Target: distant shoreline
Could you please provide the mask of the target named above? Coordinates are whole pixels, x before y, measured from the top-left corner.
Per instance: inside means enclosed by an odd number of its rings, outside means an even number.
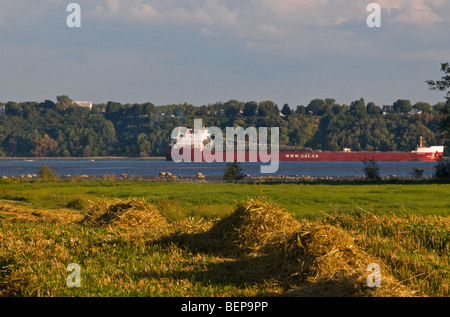
[[[113,157],[110,156],[106,157],[0,157],[0,160],[81,160],[79,159],[88,160],[101,160],[99,159],[108,160],[126,160],[124,159],[133,160],[131,159],[140,160],[166,160],[166,158],[164,157]]]

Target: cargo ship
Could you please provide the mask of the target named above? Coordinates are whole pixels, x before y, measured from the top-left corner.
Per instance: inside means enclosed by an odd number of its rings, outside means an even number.
[[[327,151],[315,150],[308,148],[286,147],[279,146],[278,155],[274,152],[272,153],[269,147],[265,149],[250,150],[247,143],[245,151],[231,151],[231,154],[226,151],[217,152],[211,151],[205,151],[208,144],[215,141],[205,127],[203,130],[196,131],[189,129],[183,132],[180,131],[171,141],[169,146],[165,152],[165,156],[168,161],[173,161],[172,150],[175,150],[179,157],[183,157],[182,161],[189,162],[253,162],[268,161],[267,157],[271,155],[271,160],[286,161],[360,161],[368,160],[383,161],[437,161],[443,158],[444,146],[438,146],[424,147],[422,136],[420,142],[416,149],[409,152],[388,152],[366,151],[352,151],[348,148],[345,148],[341,151]]]

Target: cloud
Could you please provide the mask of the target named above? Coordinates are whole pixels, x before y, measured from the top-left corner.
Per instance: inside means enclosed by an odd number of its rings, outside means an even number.
[[[444,15],[440,11],[442,8],[447,7],[442,0],[410,0],[406,1],[402,0],[379,0],[379,3],[383,9],[387,12],[390,17],[390,23],[395,24],[420,25],[441,22],[447,20],[448,22],[448,17]]]
[[[82,13],[92,25],[104,24],[106,29],[110,23],[120,22],[126,27],[135,27],[144,29],[148,26],[157,27],[162,30],[167,27],[173,30],[182,30],[186,35],[195,33],[208,39],[232,39],[234,43],[251,52],[265,52],[272,55],[304,57],[329,53],[353,55],[358,54],[374,55],[379,53],[389,44],[396,48],[406,41],[415,42],[418,47],[437,43],[437,30],[450,26],[450,2],[446,0],[371,0],[380,4],[382,8],[382,29],[369,31],[366,25],[367,5],[372,1],[360,0],[187,0],[75,0],[81,5]],[[68,2],[63,0],[41,0],[38,4],[33,0],[2,0],[0,7],[0,23],[12,25],[13,21],[20,21],[20,24],[34,23],[45,18],[46,12],[55,11],[55,5],[61,13],[61,22],[67,13],[63,10]]]

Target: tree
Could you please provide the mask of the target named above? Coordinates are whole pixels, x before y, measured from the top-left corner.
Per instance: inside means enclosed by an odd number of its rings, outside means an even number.
[[[38,173],[39,177],[40,178],[46,180],[50,180],[56,178],[57,178],[57,174],[56,174],[44,163],[41,167]]]
[[[239,101],[235,100],[231,100],[224,104],[225,110],[224,108],[225,114],[225,116],[228,117],[232,118],[237,117],[240,112],[241,108],[241,104]]]
[[[281,113],[286,116],[288,116],[292,114],[292,110],[290,108],[288,104],[284,104],[282,108]]]
[[[434,176],[436,178],[442,180],[450,180],[450,159],[442,159],[444,160],[440,160],[434,168],[435,169]]]
[[[353,101],[350,105],[349,109],[350,113],[351,113],[358,118],[363,118],[367,116],[367,114],[365,102],[363,98],[362,98],[359,100]]]
[[[311,112],[313,115],[320,116],[331,113],[331,105],[325,102],[324,100],[320,99],[315,99],[310,102],[306,108],[306,110]]]
[[[22,108],[21,107],[18,103],[10,101],[11,102],[6,103],[5,108],[5,112],[7,115],[18,116],[21,112]]]
[[[400,99],[393,104],[393,112],[398,113],[407,113],[411,111],[412,109],[412,105],[410,100]]]
[[[450,63],[441,63],[441,70],[444,74],[441,79],[437,81],[431,80],[425,81],[428,85],[430,90],[446,91],[445,97],[447,101],[445,105],[441,110],[442,118],[439,124],[439,128],[442,133],[442,136],[446,143],[450,143]]]
[[[367,105],[367,113],[371,115],[378,115],[382,114],[382,112],[381,108],[375,105],[375,103],[371,102],[370,101]]]
[[[40,107],[48,109],[55,109],[56,105],[53,101],[49,100],[45,100],[45,101],[39,104],[38,107]]]
[[[381,178],[379,173],[380,169],[378,166],[376,161],[373,158],[369,160],[365,159],[363,161],[364,166],[363,171],[365,175],[366,179],[371,180],[380,180]]]
[[[336,104],[336,100],[333,98],[326,98],[325,101],[330,107],[332,107]]]
[[[423,178],[424,174],[424,170],[422,169],[417,168],[413,168],[411,173],[411,177],[416,178],[418,179]]]
[[[44,134],[43,138],[39,138],[34,141],[35,144],[34,149],[32,152],[33,156],[40,157],[49,157],[54,156],[55,153],[58,147],[58,145],[57,141],[53,140],[48,134]]]
[[[296,114],[304,115],[306,112],[306,107],[302,105],[298,105],[296,109]]]
[[[57,105],[62,108],[65,109],[72,105],[73,103],[72,99],[70,98],[66,95],[61,95],[63,96],[57,96]]]
[[[244,174],[242,173],[242,169],[239,162],[233,162],[231,163],[227,163],[227,164],[224,175],[223,174],[223,179],[227,181],[238,181],[244,178]]]
[[[263,101],[259,103],[258,112],[258,116],[262,117],[269,116],[278,116],[279,114],[279,110],[277,105],[271,101]]]
[[[442,63],[441,66],[441,70],[444,74],[441,79],[441,80],[436,81],[432,80],[425,81],[428,85],[430,90],[444,91],[448,90],[446,93],[446,97],[444,97],[448,100],[450,100],[450,64],[448,63]]]
[[[257,102],[253,101],[245,103],[243,110],[243,116],[246,117],[252,117],[256,115],[257,110],[258,106]]]
[[[431,105],[429,103],[423,102],[416,102],[418,103],[414,104],[413,108],[421,111],[425,113],[430,113],[432,109]]]

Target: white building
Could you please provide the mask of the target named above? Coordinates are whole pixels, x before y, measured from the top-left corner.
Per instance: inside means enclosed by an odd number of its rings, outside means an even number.
[[[387,115],[392,111],[393,107],[393,105],[385,105],[382,107],[382,111],[383,115]]]
[[[79,106],[84,107],[88,107],[86,108],[92,109],[92,107],[93,105],[91,101],[74,101],[73,103]]]
[[[413,110],[408,113],[414,115],[418,115],[422,114],[422,110],[420,110],[416,108],[413,109]]]
[[[5,106],[0,106],[0,116],[5,114],[6,108]]]

